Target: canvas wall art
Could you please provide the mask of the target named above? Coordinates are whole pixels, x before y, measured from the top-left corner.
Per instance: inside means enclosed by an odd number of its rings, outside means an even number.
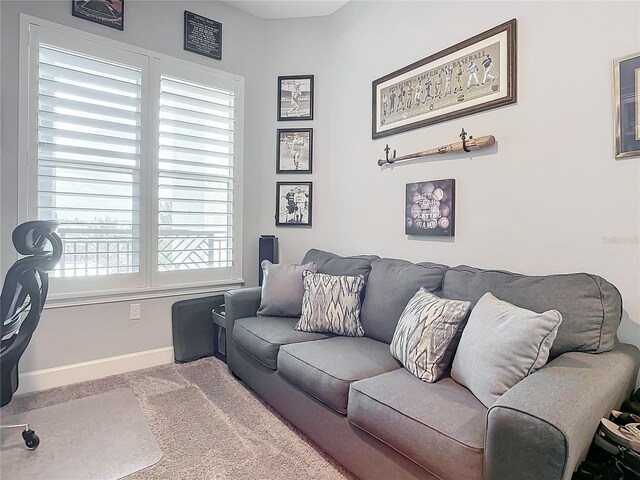
[[[406,184],[405,233],[409,235],[419,235],[453,237],[455,233],[455,179],[445,179],[443,180],[429,181]]]

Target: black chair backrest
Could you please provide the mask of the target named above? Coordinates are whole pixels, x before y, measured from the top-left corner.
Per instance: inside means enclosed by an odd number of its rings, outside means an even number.
[[[61,258],[63,248],[61,239],[55,232],[59,224],[55,221],[31,221],[20,225],[13,231],[12,240],[18,253],[27,256],[16,261],[7,272],[0,297],[0,365],[2,369],[2,398],[0,402],[2,406],[9,402],[12,394],[17,387],[17,364],[38,324],[48,292],[48,272],[54,268]],[[11,382],[9,388],[6,382]]]

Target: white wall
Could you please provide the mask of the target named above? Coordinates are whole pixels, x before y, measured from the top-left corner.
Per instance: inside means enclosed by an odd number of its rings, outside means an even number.
[[[169,2],[126,1],[125,28],[122,32],[71,16],[71,1],[4,1],[0,3],[1,33],[1,97],[2,133],[0,207],[2,221],[0,237],[10,239],[11,232],[17,223],[17,205],[24,200],[24,190],[17,182],[19,33],[20,12],[168,55],[240,75],[245,77],[245,105],[260,105],[262,81],[259,73],[265,61],[261,44],[264,33],[264,21],[221,3],[189,1]],[[47,309],[35,334],[21,361],[21,371],[26,372],[171,346],[171,304],[190,297],[168,297],[141,301],[142,319],[138,321],[129,321],[129,301],[125,302],[66,308]],[[217,61],[183,50],[183,10],[190,10],[223,23],[223,60]],[[256,130],[263,128],[248,108],[245,117],[245,151],[244,204],[255,204],[259,178],[253,165],[262,158],[253,138]],[[243,228],[246,238],[244,256],[246,264],[257,263],[256,242],[258,231],[254,221],[247,221]],[[2,244],[2,272],[6,271],[16,257],[11,242],[4,240]]]
[[[640,3],[634,2],[364,2],[351,2],[320,23],[283,20],[267,24],[273,52],[283,52],[274,62],[271,77],[286,73],[315,73],[317,83],[315,132],[313,229],[304,231],[273,227],[275,177],[271,159],[275,146],[275,106],[271,106],[269,128],[263,141],[270,160],[260,166],[267,190],[261,213],[262,232],[279,235],[283,261],[300,261],[305,251],[312,246],[344,254],[370,253],[415,261],[430,261],[510,270],[530,274],[585,271],[601,275],[621,289],[626,309],[619,335],[622,340],[640,345],[640,158],[616,161],[613,154],[612,59],[640,51]],[[518,20],[518,104],[373,141],[371,137],[371,81],[514,17]],[[453,240],[409,238],[404,234],[404,197],[405,183],[454,177],[457,183],[456,236]],[[483,155],[438,157],[388,168],[377,167],[386,142],[401,155],[456,141],[462,127],[475,136],[494,134],[498,145]]]

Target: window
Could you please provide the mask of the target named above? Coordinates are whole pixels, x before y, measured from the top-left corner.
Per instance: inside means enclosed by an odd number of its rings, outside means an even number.
[[[52,293],[98,292],[136,288],[167,288],[238,282],[240,276],[239,181],[241,157],[242,78],[127,46],[62,27],[52,28],[29,24],[29,218],[58,219],[65,250],[61,262],[53,272]]]

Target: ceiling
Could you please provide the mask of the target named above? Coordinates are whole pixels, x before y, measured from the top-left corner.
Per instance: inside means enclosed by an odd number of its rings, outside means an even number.
[[[227,4],[260,18],[267,19],[274,19],[325,16],[332,14],[348,2],[350,0],[222,0]]]

